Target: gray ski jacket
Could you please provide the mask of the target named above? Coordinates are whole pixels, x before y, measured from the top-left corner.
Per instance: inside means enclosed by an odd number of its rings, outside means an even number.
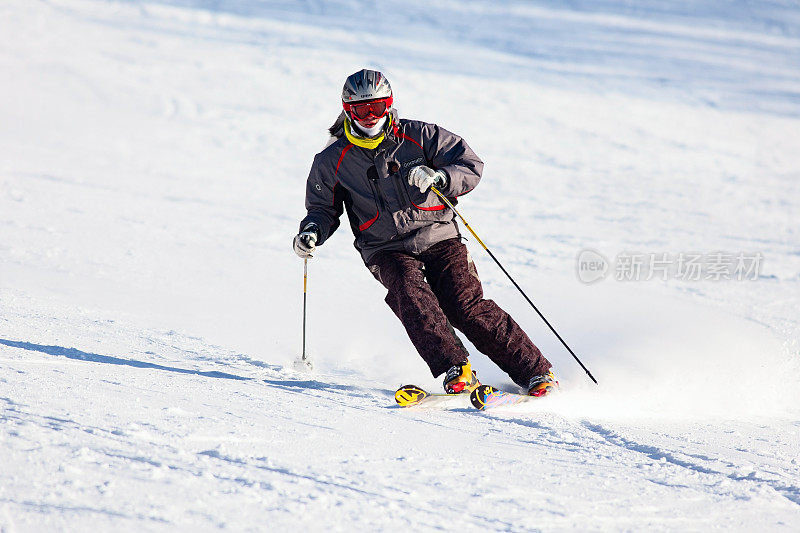
[[[342,132],[341,137],[315,156],[307,182],[305,205],[308,213],[300,225],[301,230],[313,221],[319,228],[318,246],[323,243],[338,229],[340,215],[346,210],[355,239],[354,243],[366,265],[375,253],[382,250],[403,251],[417,255],[440,241],[460,236],[453,211],[445,206],[433,191],[422,192],[416,187],[408,184],[407,177],[411,168],[422,164],[447,174],[447,184],[440,192],[452,199],[471,191],[479,182],[484,165],[462,138],[434,124],[398,118],[394,109],[385,131],[385,138],[374,150],[352,144]]]

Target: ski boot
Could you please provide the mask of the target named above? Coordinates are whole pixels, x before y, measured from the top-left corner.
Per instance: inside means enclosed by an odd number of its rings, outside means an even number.
[[[540,397],[555,391],[558,387],[559,383],[550,369],[547,374],[534,376],[530,379],[528,387],[528,394],[531,396]]]
[[[481,384],[477,379],[476,374],[471,368],[469,361],[464,362],[453,366],[446,372],[443,383],[444,389],[447,394],[469,393]]]

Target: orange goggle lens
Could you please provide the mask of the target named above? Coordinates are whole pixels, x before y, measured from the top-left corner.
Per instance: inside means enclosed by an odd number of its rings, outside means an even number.
[[[383,99],[366,102],[349,104],[345,104],[345,108],[348,109],[353,117],[360,120],[366,119],[370,116],[374,116],[376,118],[381,118],[386,114],[391,103],[390,99]]]

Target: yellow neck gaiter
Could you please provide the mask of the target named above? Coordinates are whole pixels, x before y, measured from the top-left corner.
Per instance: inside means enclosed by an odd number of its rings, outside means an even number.
[[[351,123],[349,118],[345,118],[344,131],[347,138],[351,143],[357,146],[369,149],[376,149],[385,138],[385,132],[382,131],[380,135],[374,138],[362,138],[354,135],[351,130]],[[389,116],[386,127],[391,127],[392,121],[392,116],[390,113]]]

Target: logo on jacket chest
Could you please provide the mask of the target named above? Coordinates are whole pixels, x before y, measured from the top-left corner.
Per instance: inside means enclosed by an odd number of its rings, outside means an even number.
[[[413,166],[421,165],[425,163],[425,158],[421,157],[414,158],[416,159],[400,163],[403,169],[407,169]]]
[[[407,174],[410,168],[420,165],[424,165],[426,161],[424,157],[418,157],[408,161],[398,163],[396,162],[391,162],[389,165],[389,171],[393,174],[401,171],[402,170],[401,174],[403,175]]]

